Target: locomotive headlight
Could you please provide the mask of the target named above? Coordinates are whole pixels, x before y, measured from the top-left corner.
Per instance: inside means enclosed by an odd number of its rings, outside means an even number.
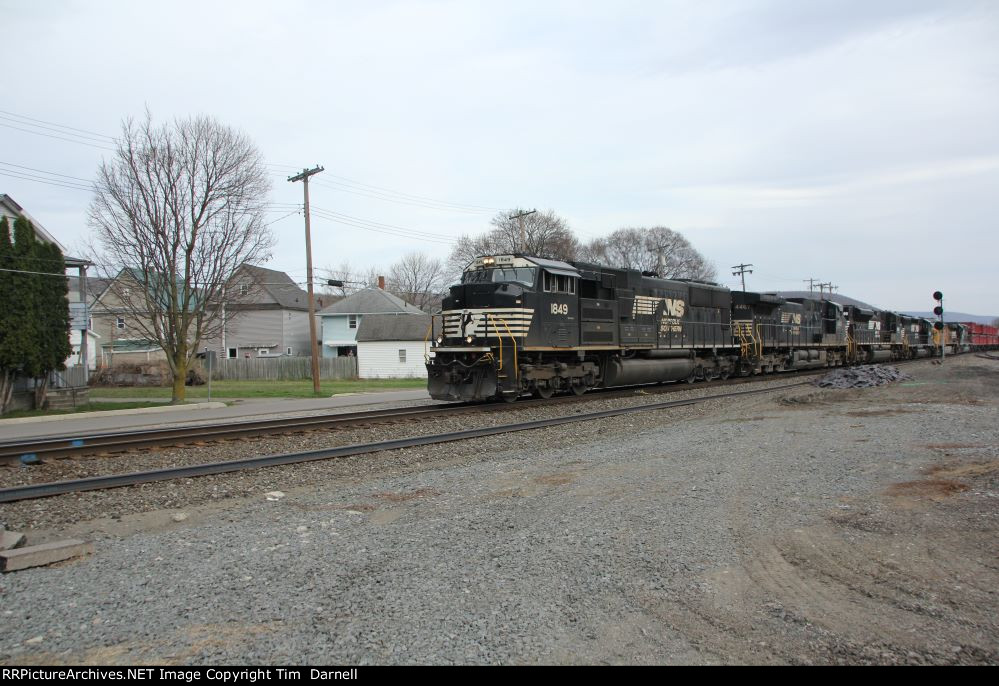
[[[436,341],[438,345],[442,345],[444,340],[444,336],[443,335],[439,335],[436,339]]]
[[[493,257],[484,257],[482,261],[483,265],[490,265],[495,264],[495,258]]]
[[[470,344],[474,341],[474,337],[470,335],[468,336],[466,336],[466,343]]]

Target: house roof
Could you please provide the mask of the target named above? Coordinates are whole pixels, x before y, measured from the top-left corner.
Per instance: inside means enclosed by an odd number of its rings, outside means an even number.
[[[368,314],[361,319],[355,339],[359,342],[388,341],[423,341],[427,336],[427,331],[431,324],[431,317],[425,313],[413,314],[399,313],[395,314]]]
[[[18,215],[22,216],[32,223],[37,238],[44,242],[56,245],[62,253],[66,266],[75,268],[89,266],[93,264],[87,260],[66,255],[66,248],[35,219],[7,194],[0,194],[0,215],[16,219]]]
[[[421,309],[407,303],[398,297],[380,288],[368,288],[357,292],[321,310],[320,314],[326,315],[335,314],[374,314],[403,313],[417,315],[425,314]]]
[[[109,279],[93,277],[87,277],[87,301],[88,305],[93,304],[97,299],[107,288],[111,280]],[[70,290],[79,290],[79,277],[73,276],[67,276]]]
[[[277,303],[286,309],[308,310],[308,293],[298,286],[287,273],[249,264],[242,264],[239,270],[249,275],[256,283],[264,291]]]

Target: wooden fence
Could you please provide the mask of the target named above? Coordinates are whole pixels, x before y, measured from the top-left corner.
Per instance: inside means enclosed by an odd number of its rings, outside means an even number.
[[[51,388],[78,388],[87,386],[87,374],[83,366],[78,365],[68,367],[62,371],[51,372],[49,382]]]
[[[224,359],[216,360],[211,371],[212,378],[216,380],[298,380],[311,378],[311,357],[277,357],[273,359],[260,358],[244,359]],[[358,379],[357,357],[338,357],[336,358],[319,358],[320,379]]]

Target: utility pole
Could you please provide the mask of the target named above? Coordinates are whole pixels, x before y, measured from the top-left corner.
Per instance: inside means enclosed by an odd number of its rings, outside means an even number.
[[[814,288],[814,284],[817,283],[817,279],[813,278],[809,278],[802,281],[809,283],[809,292],[813,292]]]
[[[519,213],[510,217],[510,219],[519,219],[520,239],[521,252],[526,252],[526,233],[523,218],[536,213],[536,209],[533,210]]]
[[[302,173],[288,178],[289,182],[303,181],[304,191],[305,237],[306,241],[307,273],[308,309],[310,331],[310,350],[312,379],[315,395],[320,392],[320,380],[315,312],[311,242],[308,181],[310,177],[323,171],[323,167],[317,165],[312,169],[303,169]]]
[[[731,274],[741,276],[742,282],[742,289],[744,293],[746,291],[745,282],[745,273],[753,273],[753,269],[747,269],[747,267],[752,267],[752,264],[740,264],[731,268],[734,270],[739,270],[737,271],[733,271]]]

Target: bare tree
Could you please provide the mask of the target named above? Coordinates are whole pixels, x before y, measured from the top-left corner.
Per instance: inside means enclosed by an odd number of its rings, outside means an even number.
[[[517,208],[508,213],[504,212],[496,215],[491,221],[493,228],[487,233],[473,237],[465,235],[461,236],[449,256],[447,267],[449,275],[459,274],[474,258],[482,255],[519,253],[552,259],[569,260],[575,259],[580,246],[579,242],[565,220],[550,210],[537,212],[523,217],[526,243],[522,244],[520,226],[521,219],[513,219],[523,211]]]
[[[995,328],[999,328],[999,318],[994,318],[996,319],[993,319],[990,325]]]
[[[375,267],[370,267],[363,271],[352,266],[349,261],[343,261],[336,267],[328,266],[318,271],[322,274],[321,281],[323,282],[322,291],[324,295],[332,295],[338,297],[344,297],[366,288],[377,287],[378,283],[379,269]],[[331,286],[326,283],[327,279],[342,282],[342,286]]]
[[[662,278],[684,278],[707,280],[715,279],[716,271],[705,258],[681,234],[666,227],[657,226],[650,228],[623,228],[615,231],[605,238],[594,239],[581,248],[580,255],[582,260],[614,267],[636,269],[655,273]]]
[[[114,156],[100,165],[88,217],[101,253],[103,271],[117,275],[110,288],[119,308],[131,316],[131,325],[164,350],[173,379],[173,403],[184,401],[187,369],[202,340],[217,337],[223,324],[221,292],[241,263],[269,260],[273,238],[263,219],[270,185],[261,154],[246,136],[209,117],[198,116],[155,127],[149,112],[141,123],[125,120]]]
[[[413,252],[407,254],[400,260],[392,265],[389,270],[387,285],[389,290],[407,302],[426,311],[431,311],[440,300],[441,296],[450,282],[444,263],[439,259],[429,257],[422,253]]]

